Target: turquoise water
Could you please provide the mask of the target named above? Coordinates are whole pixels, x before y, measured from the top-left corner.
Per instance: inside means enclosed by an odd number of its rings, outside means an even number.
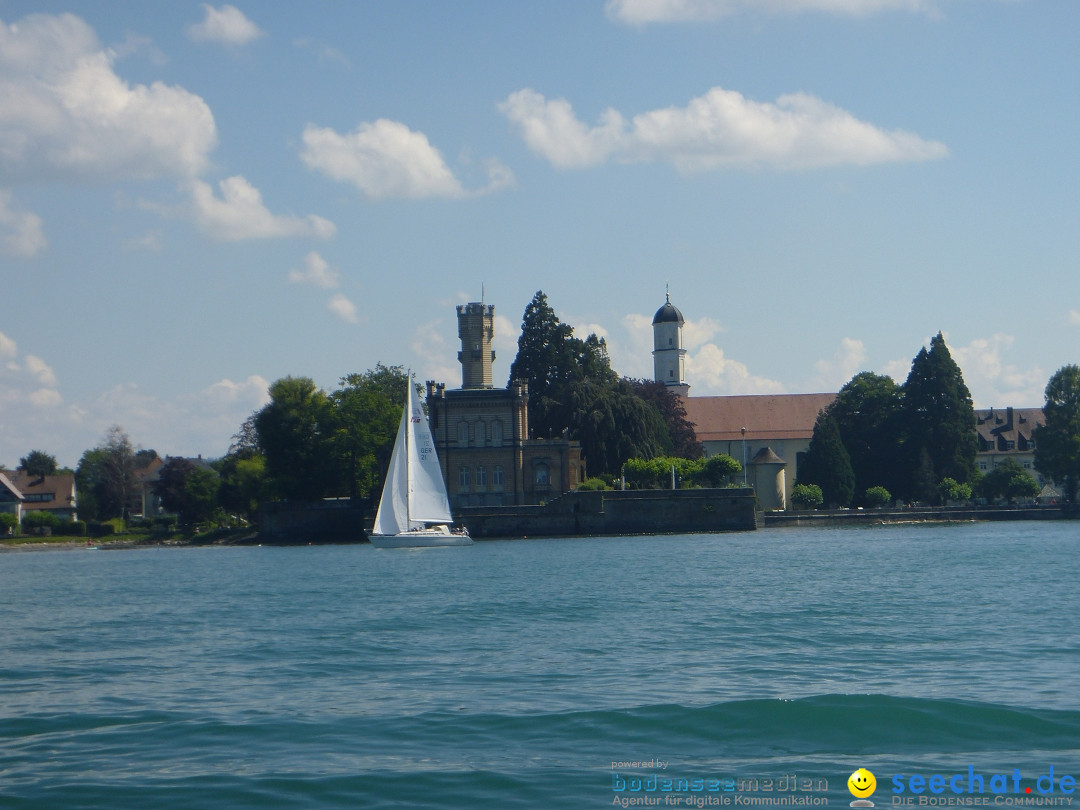
[[[847,775],[860,766],[876,773],[878,807],[893,803],[893,776],[983,773],[990,805],[1040,795],[1037,780],[1054,768],[1054,798],[1063,797],[1061,775],[1080,776],[1080,523],[1035,523],[780,530],[740,534],[483,542],[457,549],[379,550],[366,546],[0,553],[0,807],[592,808],[632,799],[685,807],[801,799],[848,807]],[[989,793],[991,775],[1020,773],[1020,795],[999,797]],[[791,776],[815,789],[783,792],[780,779]]]

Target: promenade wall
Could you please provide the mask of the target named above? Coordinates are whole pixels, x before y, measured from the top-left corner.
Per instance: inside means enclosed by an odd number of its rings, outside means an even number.
[[[821,510],[766,512],[764,518],[764,526],[802,526],[840,524],[869,524],[961,521],[1044,520],[1080,519],[1080,504],[1028,504],[1024,505],[977,505],[867,509]]]
[[[473,538],[538,537],[717,532],[754,530],[757,526],[756,499],[752,488],[722,489],[596,491],[572,491],[539,506],[471,507],[455,510],[456,522],[466,525]]]
[[[315,501],[285,501],[269,502],[262,505],[260,510],[258,542],[273,544],[342,543],[357,542],[366,542],[368,538],[364,527],[366,523],[370,524],[369,507],[366,503],[355,503],[346,498]]]

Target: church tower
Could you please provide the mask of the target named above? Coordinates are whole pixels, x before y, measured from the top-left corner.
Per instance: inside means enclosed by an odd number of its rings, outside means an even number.
[[[495,353],[492,347],[494,328],[494,306],[474,302],[457,306],[457,313],[461,350],[457,355],[462,367],[462,389],[493,389],[492,369]]]
[[[688,393],[689,387],[685,381],[685,359],[686,351],[683,345],[683,332],[684,319],[678,308],[671,304],[668,292],[665,304],[657,310],[652,322],[654,341],[654,380],[662,383],[677,394],[685,397]]]

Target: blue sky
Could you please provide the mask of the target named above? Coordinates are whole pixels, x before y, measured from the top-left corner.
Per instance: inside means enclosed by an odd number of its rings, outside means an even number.
[[[573,0],[566,2],[144,3],[0,2],[0,461],[11,466],[33,448],[71,465],[115,423],[161,454],[221,456],[242,420],[265,402],[267,383],[286,374],[310,376],[330,391],[344,375],[382,363],[409,365],[418,376],[460,385],[454,305],[481,297],[497,307],[496,380],[505,383],[524,307],[540,288],[565,323],[606,336],[617,372],[651,377],[651,315],[664,300],[665,283],[685,317],[691,394],[835,391],[861,369],[905,378],[913,355],[941,329],[979,406],[1039,406],[1048,376],[1080,357],[1080,175],[1077,154],[1080,130],[1080,4],[1069,0]]]

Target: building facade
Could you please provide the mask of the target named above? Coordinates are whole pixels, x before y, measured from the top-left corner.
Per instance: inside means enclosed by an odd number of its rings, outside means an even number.
[[[688,420],[694,424],[697,438],[703,445],[706,457],[722,453],[737,459],[747,470],[746,482],[759,490],[759,498],[764,508],[785,508],[797,479],[801,456],[808,450],[817,416],[837,397],[835,393],[749,395],[690,397],[683,377],[685,352],[682,339],[683,317],[668,297],[654,317],[654,380],[677,388],[681,393]],[[1020,408],[976,409],[977,469],[985,474],[1008,458],[1014,459],[1044,487],[1047,483],[1034,467],[1035,430],[1046,422],[1041,408]],[[773,490],[784,492],[782,497],[774,497]]]
[[[452,508],[536,504],[546,501],[576,487],[585,476],[580,444],[565,437],[538,440],[530,436],[528,424],[528,385],[516,380],[504,389],[495,389],[492,384],[494,307],[476,302],[458,306],[458,331],[461,342],[462,388],[448,391],[444,383],[427,382],[428,417]]]
[[[1034,467],[1035,430],[1046,423],[1042,408],[1019,408],[1007,407],[1003,409],[976,409],[976,429],[978,441],[976,456],[976,468],[984,474],[992,470],[1007,458],[1013,459],[1039,482],[1041,487],[1047,483]]]

